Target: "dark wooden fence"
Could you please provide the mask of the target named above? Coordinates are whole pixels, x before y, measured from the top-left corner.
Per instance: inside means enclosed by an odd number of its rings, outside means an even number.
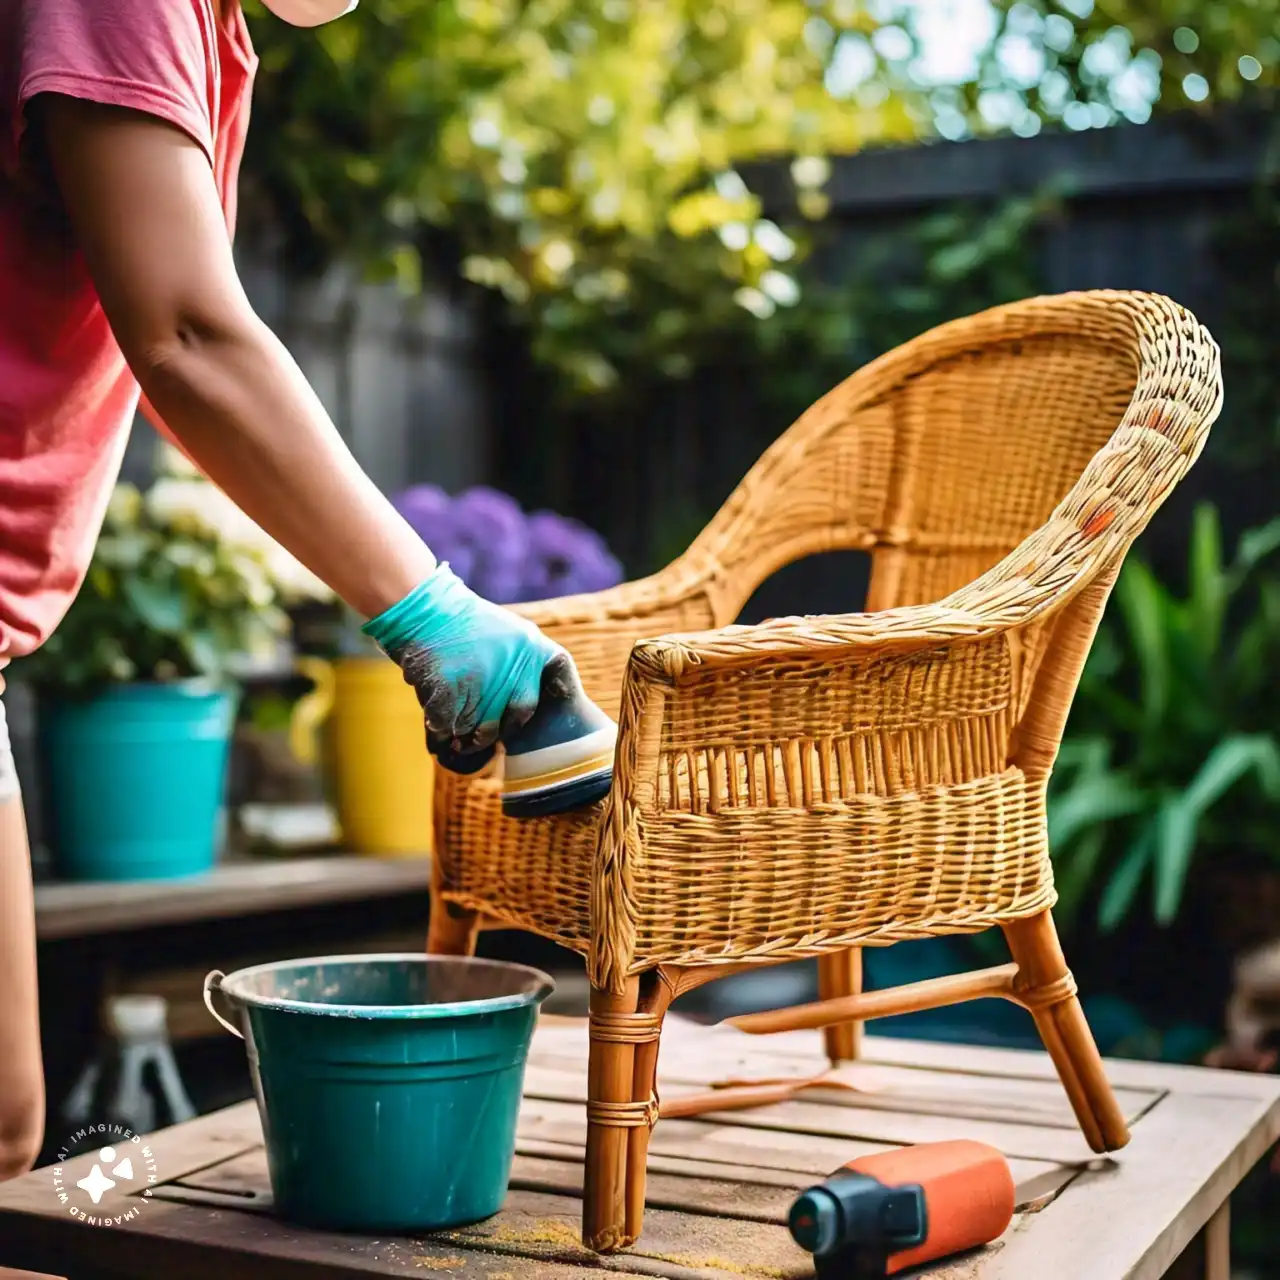
[[[835,163],[828,188],[832,203],[818,265],[825,273],[855,269],[861,246],[958,203],[995,208],[1012,196],[1037,193],[1051,183],[1064,194],[1058,212],[1037,227],[1027,246],[1037,292],[1106,287],[1166,293],[1194,310],[1227,347],[1242,290],[1280,290],[1275,253],[1260,259],[1230,253],[1233,221],[1246,215],[1276,167],[1275,129],[1263,114],[1172,117],[1146,126],[862,153]],[[654,567],[681,546],[727,495],[765,445],[789,424],[762,410],[753,390],[756,371],[728,364],[674,387],[642,413],[582,420],[571,432],[545,432],[518,403],[494,425],[492,473],[528,503],[556,505],[595,526],[608,537],[634,573]],[[1160,561],[1181,562],[1188,509],[1200,496],[1218,499],[1235,529],[1272,516],[1278,507],[1273,480],[1258,466],[1243,474],[1221,458],[1230,448],[1211,451],[1149,532],[1147,549]],[[857,607],[847,568],[801,572],[769,604],[770,609],[820,611]],[[785,213],[792,196],[784,170],[765,167],[747,176],[770,212]],[[1259,426],[1233,417],[1228,365],[1228,404],[1214,443],[1226,444]],[[1280,397],[1280,332],[1272,332],[1269,361]],[[849,370],[868,353],[850,353]]]
[[[385,491],[392,492],[414,482],[431,480],[453,491],[485,480],[488,450],[487,378],[480,365],[477,317],[464,301],[435,289],[416,299],[405,299],[394,286],[363,282],[346,264],[338,264],[316,280],[294,280],[281,271],[262,247],[249,241],[236,246],[240,274],[255,310],[286,344],[362,466]],[[140,417],[125,460],[125,478],[144,484],[152,473],[156,437]]]

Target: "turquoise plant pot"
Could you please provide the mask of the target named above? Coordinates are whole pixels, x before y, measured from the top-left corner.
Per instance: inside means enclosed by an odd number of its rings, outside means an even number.
[[[555,986],[546,973],[523,966],[468,958],[398,954],[307,959],[256,966],[225,975],[215,971],[205,981],[205,1000],[216,1019],[245,1041],[265,1138],[276,1211],[293,1222],[324,1229],[359,1231],[427,1231],[479,1221],[498,1212],[505,1198],[513,1159],[525,1066],[539,1007]]]
[[[184,878],[210,870],[217,855],[235,703],[232,693],[194,681],[169,684],[142,683],[118,686],[85,701],[53,700],[41,706],[40,729],[55,864],[62,878],[80,881],[116,881]]]

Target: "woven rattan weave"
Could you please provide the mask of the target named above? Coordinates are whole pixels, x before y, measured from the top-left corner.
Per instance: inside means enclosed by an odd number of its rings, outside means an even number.
[[[745,965],[821,955],[822,995],[843,1000],[805,1025],[826,1025],[833,1057],[856,1052],[860,946],[1002,926],[1016,965],[982,974],[903,992],[900,1006],[918,1008],[979,994],[1006,995],[1030,1008],[1093,1147],[1112,1150],[1128,1139],[1052,929],[1054,890],[1046,838],[1045,789],[1081,669],[1125,551],[1200,452],[1221,400],[1218,348],[1192,315],[1162,296],[1097,291],[1025,301],[939,327],[860,370],[812,407],[769,449],[686,554],[658,575],[605,592],[533,605],[522,610],[572,651],[590,694],[620,719],[613,792],[598,809],[546,819],[504,820],[495,778],[439,776],[432,948],[465,951],[483,923],[530,930],[583,953],[594,988],[585,1240],[602,1251],[626,1246],[639,1232],[660,1018],[679,990]],[[787,561],[833,549],[864,549],[873,570],[866,613],[730,625],[759,583]],[[875,992],[877,1014],[897,1007]]]

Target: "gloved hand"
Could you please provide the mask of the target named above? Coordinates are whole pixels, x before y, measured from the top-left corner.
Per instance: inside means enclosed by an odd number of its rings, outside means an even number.
[[[552,683],[573,670],[569,655],[527,620],[476,595],[442,563],[417,588],[397,604],[364,625],[363,629],[400,667],[423,707],[428,750],[447,768],[458,773],[474,773],[493,757],[496,745],[529,721],[538,704],[545,679]]]

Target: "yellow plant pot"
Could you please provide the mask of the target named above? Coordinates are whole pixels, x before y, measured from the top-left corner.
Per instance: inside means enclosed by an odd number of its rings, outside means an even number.
[[[432,851],[433,762],[425,746],[423,715],[414,692],[404,681],[399,668],[387,658],[375,657],[344,658],[332,663],[313,658],[300,658],[296,666],[315,683],[315,691],[299,701],[291,728],[292,749],[303,761],[318,759],[318,732],[323,724],[327,729],[329,766],[344,843],[354,852],[385,856],[422,856]]]

